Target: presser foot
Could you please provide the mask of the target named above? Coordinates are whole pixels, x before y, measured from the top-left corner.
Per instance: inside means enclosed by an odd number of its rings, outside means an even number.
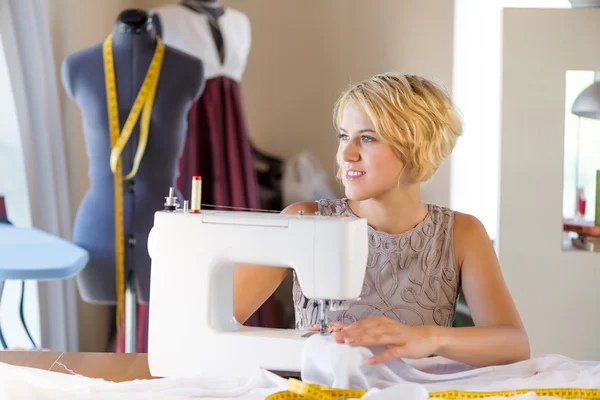
[[[325,336],[327,336],[331,334],[333,332],[328,331],[328,327],[327,323],[323,322],[321,322],[320,325],[320,329],[319,331],[320,335]]]
[[[328,319],[327,317],[328,311],[339,311],[343,310],[348,309],[348,304],[344,301],[339,301],[327,300],[319,299],[317,303],[319,308],[319,312],[320,328],[319,333],[323,336],[329,335],[333,332],[328,331]],[[360,298],[356,299],[360,301]]]

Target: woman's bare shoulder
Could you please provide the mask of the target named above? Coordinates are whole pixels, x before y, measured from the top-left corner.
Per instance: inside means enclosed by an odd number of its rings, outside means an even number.
[[[455,256],[458,269],[462,269],[465,258],[479,257],[482,253],[487,254],[494,254],[493,243],[483,223],[476,217],[472,215],[454,211],[454,231],[453,236]]]
[[[294,203],[286,207],[281,213],[284,214],[297,214],[300,210],[306,214],[315,214],[318,210],[318,203],[311,201],[307,202],[300,202]]]
[[[454,217],[454,235],[455,239],[472,239],[475,237],[485,237],[490,238],[482,222],[476,217],[472,215],[455,211],[453,211]]]

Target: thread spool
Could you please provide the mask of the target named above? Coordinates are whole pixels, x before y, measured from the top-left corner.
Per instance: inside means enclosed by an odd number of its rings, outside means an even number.
[[[193,176],[192,183],[191,207],[191,213],[200,213],[201,205],[202,180],[201,176]]]

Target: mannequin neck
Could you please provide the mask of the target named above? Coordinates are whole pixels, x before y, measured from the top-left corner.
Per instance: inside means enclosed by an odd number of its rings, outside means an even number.
[[[156,30],[151,18],[145,10],[130,9],[122,12],[118,17],[115,25],[113,29],[113,42],[115,46],[142,46],[146,45],[153,46],[156,42]]]
[[[184,6],[192,10],[200,13],[204,13],[210,15],[216,19],[217,18],[223,15],[225,11],[219,0],[184,0],[180,3]]]

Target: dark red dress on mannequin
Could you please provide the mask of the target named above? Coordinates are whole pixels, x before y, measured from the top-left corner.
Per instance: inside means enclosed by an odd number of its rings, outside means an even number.
[[[241,104],[239,84],[230,78],[221,76],[208,79],[202,97],[192,107],[189,118],[190,133],[187,138],[180,161],[180,174],[177,184],[178,189],[182,192],[185,198],[190,198],[192,175],[202,175],[202,203],[239,207],[260,208],[258,184],[253,164],[253,158]]]

